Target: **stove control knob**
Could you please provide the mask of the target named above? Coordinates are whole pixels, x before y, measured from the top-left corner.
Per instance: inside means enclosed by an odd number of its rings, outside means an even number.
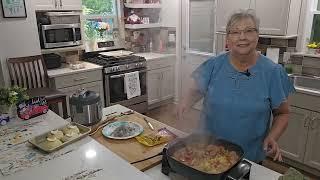
[[[117,65],[116,70],[120,71],[120,67],[118,66]]]
[[[140,63],[141,68],[143,65],[143,63]]]
[[[139,64],[137,63],[134,65],[137,67],[139,67]]]
[[[126,68],[127,69],[129,69],[129,65],[127,63]]]

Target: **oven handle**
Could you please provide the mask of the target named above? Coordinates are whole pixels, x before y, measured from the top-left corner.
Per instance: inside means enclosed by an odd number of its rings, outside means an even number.
[[[117,75],[113,75],[109,77],[112,79],[123,77],[126,75],[124,74],[121,74]],[[147,70],[140,70],[142,71],[137,71],[140,73],[147,72]]]

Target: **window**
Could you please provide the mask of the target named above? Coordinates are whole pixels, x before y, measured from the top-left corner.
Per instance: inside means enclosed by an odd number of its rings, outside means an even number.
[[[83,7],[84,23],[84,27],[85,39],[86,43],[90,41],[99,42],[103,42],[113,40],[114,29],[118,27],[117,22],[116,1],[114,0],[82,0]]]
[[[214,19],[215,17],[214,12],[215,14],[214,9],[215,1],[211,0],[190,0],[189,9],[189,49],[192,51],[208,53],[213,53],[214,35],[214,26],[215,22]]]
[[[313,17],[312,23],[310,35],[310,42],[320,42],[320,0],[314,0],[313,5],[312,3],[311,7],[312,19]]]

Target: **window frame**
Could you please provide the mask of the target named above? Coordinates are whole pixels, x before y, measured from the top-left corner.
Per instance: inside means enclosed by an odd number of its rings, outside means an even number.
[[[320,10],[317,10],[318,3],[320,3],[320,0],[311,0],[313,1],[309,1],[307,5],[307,11],[305,19],[306,24],[305,25],[305,26],[304,41],[302,50],[305,52],[307,51],[307,45],[311,39],[312,26],[313,26],[314,15],[319,14],[320,16]]]
[[[88,15],[82,14],[82,20],[83,22],[88,21],[86,20],[101,19],[112,19],[113,23],[113,29],[119,29],[119,3],[118,5],[117,0],[113,0],[114,13],[113,14],[99,15]],[[83,42],[87,42],[88,41],[84,38],[83,37]],[[85,35],[84,31],[83,34]],[[84,27],[84,22],[83,24]]]

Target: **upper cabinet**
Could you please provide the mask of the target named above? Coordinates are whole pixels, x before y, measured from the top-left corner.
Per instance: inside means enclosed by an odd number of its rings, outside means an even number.
[[[217,0],[217,16],[216,21],[217,27],[217,31],[225,32],[226,30],[226,25],[228,20],[231,15],[231,14],[240,9],[248,9],[250,6],[250,0]]]
[[[260,19],[260,34],[270,35],[289,36],[294,36],[298,34],[298,28],[300,12],[302,0],[267,0],[269,1],[261,0],[242,0],[238,1],[226,0],[217,0],[217,31],[225,32],[226,26],[228,19],[232,13],[239,9],[246,9],[250,8],[255,10],[258,18]]]
[[[35,8],[37,10],[82,10],[82,7],[81,0],[34,0]]]

